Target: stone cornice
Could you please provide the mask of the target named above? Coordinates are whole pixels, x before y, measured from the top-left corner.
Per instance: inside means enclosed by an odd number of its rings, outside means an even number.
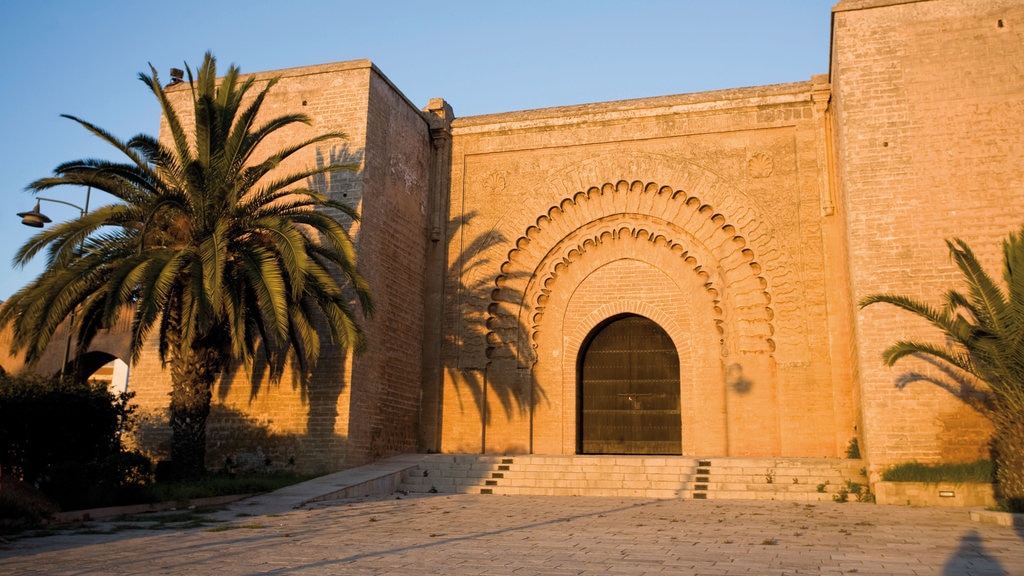
[[[455,135],[461,135],[579,124],[680,114],[710,113],[745,108],[776,105],[811,104],[813,85],[811,81],[794,83],[617,101],[474,116],[458,118],[451,124]]]

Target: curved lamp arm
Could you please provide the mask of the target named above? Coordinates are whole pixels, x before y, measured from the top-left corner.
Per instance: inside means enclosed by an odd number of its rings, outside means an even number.
[[[87,193],[85,207],[80,206],[76,204],[57,199],[42,197],[36,197],[37,201],[35,207],[32,211],[19,213],[16,215],[22,218],[22,224],[32,227],[41,228],[46,224],[52,222],[50,218],[40,212],[40,202],[44,201],[62,204],[78,209],[83,217],[87,213],[91,194],[91,187],[87,187]]]

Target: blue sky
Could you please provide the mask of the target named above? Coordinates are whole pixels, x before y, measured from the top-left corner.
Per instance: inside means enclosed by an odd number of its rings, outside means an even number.
[[[812,75],[827,73],[831,0],[522,0],[505,2],[483,0],[418,2],[378,0],[371,2],[293,0],[288,2],[193,0],[157,3],[144,0],[5,0],[0,7],[0,159],[0,197],[9,214],[0,226],[0,299],[5,299],[42,271],[41,258],[22,270],[10,264],[16,249],[36,231],[20,224],[15,213],[32,209],[34,198],[24,187],[65,161],[92,157],[117,159],[105,145],[59,114],[71,114],[93,122],[122,138],[159,131],[157,104],[136,77],[152,63],[163,78],[171,67],[198,64],[209,49],[223,66],[233,63],[250,72],[364,58],[369,58],[420,108],[432,97],[446,98],[459,116],[808,80]],[[77,216],[76,209],[44,201],[40,209],[56,221]],[[43,194],[82,206],[86,191],[68,187]],[[92,207],[105,201],[101,194],[92,196]]]

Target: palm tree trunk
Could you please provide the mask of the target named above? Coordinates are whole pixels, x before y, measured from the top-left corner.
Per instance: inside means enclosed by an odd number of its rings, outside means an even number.
[[[170,424],[172,429],[171,456],[175,475],[184,478],[196,478],[205,474],[206,424],[210,411],[213,385],[221,371],[220,354],[215,350],[194,348],[190,354],[172,353],[170,359],[172,383],[170,410]]]
[[[994,433],[992,441],[1000,501],[1012,512],[1024,512],[1024,417],[1009,410],[1000,410],[993,414]]]

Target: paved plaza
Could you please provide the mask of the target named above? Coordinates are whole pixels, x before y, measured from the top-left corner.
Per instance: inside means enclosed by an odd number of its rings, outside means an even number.
[[[1024,529],[974,522],[965,509],[896,507],[856,503],[798,503],[773,501],[659,500],[617,498],[429,494],[362,498],[305,505],[296,510],[275,510],[273,498],[240,501],[219,512],[194,516],[191,527],[175,527],[172,522],[148,527],[116,519],[89,522],[73,532],[13,540],[0,545],[0,574],[84,575],[89,574],[215,574],[220,576],[265,574],[456,575],[698,574],[703,575],[864,574],[1024,575]]]

